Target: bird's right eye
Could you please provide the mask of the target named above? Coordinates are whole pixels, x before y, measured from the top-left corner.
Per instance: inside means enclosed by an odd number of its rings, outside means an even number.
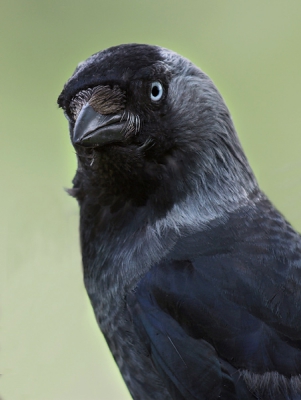
[[[150,97],[152,101],[158,101],[162,98],[163,92],[163,88],[161,83],[159,82],[153,82],[151,85],[151,90]]]

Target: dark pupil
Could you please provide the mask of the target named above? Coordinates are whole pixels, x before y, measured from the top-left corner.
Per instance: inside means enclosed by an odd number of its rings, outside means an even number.
[[[159,89],[157,85],[155,86],[153,86],[152,91],[152,95],[153,97],[157,97],[159,94]]]

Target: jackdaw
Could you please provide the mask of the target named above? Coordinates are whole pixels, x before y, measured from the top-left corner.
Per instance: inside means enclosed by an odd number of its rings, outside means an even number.
[[[134,400],[251,399],[278,400],[287,399],[294,400],[301,399],[301,237],[274,207],[259,188],[239,141],[228,109],[210,78],[192,63],[179,55],[161,47],[138,44],[127,44],[110,48],[95,54],[80,64],[66,84],[58,100],[69,122],[71,141],[77,154],[78,168],[70,192],[78,201],[80,208],[80,235],[85,285],[98,323]]]

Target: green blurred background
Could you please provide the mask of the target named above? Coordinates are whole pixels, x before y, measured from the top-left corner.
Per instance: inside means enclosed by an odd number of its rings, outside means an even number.
[[[76,1],[66,0],[38,1],[1,1],[0,25],[1,33],[1,101],[0,114],[1,156],[0,160],[1,188],[0,206],[1,218],[1,287],[0,392],[3,400],[69,400],[130,399],[127,391],[97,326],[83,286],[78,238],[78,209],[75,200],[66,195],[63,188],[69,187],[76,168],[75,155],[69,140],[67,123],[56,105],[57,96],[79,61],[104,48],[124,42],[144,42],[168,47],[189,58],[211,76],[228,104],[246,153],[264,191],[297,229],[301,231],[301,96],[301,0],[273,1],[201,1],[150,0],[146,1]]]

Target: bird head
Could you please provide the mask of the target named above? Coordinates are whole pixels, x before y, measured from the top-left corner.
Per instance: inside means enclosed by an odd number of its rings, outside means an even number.
[[[89,193],[94,195],[99,204],[111,205],[112,211],[130,203],[135,206],[143,206],[150,203],[163,214],[188,196],[198,193],[201,202],[219,205],[224,203],[226,198],[235,201],[254,190],[256,182],[239,142],[228,110],[220,94],[208,76],[188,60],[169,50],[154,46],[138,44],[127,44],[110,48],[95,54],[80,64],[66,84],[58,99],[58,104],[64,111],[69,123],[71,140],[78,157],[78,169],[74,182],[73,194],[81,201]]]

